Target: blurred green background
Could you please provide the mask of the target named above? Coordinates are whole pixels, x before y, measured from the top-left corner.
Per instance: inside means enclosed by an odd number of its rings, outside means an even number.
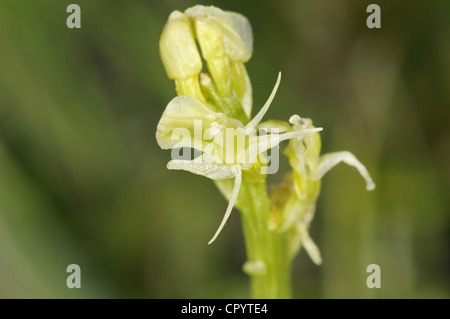
[[[1,0],[0,5],[0,298],[249,298],[248,280],[241,270],[245,255],[239,215],[235,212],[218,240],[211,246],[206,245],[221,220],[227,204],[210,180],[186,172],[168,171],[165,167],[171,153],[158,148],[155,138],[156,125],[167,103],[175,96],[174,84],[167,78],[159,57],[158,39],[169,13],[195,5],[195,1],[128,1],[98,0],[73,1],[81,6],[81,29],[66,28],[66,8],[72,1],[48,0]],[[226,0],[202,2],[241,13],[249,18],[255,35],[254,54],[247,66],[254,90],[254,110],[265,102],[281,69],[284,78],[267,118],[286,120],[295,113],[312,118],[322,128],[323,152],[350,150],[366,165],[378,186],[374,192],[366,192],[364,182],[354,169],[341,164],[325,177],[311,234],[322,251],[324,264],[317,268],[302,250],[294,263],[293,289],[295,298],[450,298],[450,195],[450,86],[450,1],[256,1]],[[367,4],[378,3],[381,7],[382,29],[366,28]],[[66,267],[73,263],[80,265],[82,289],[66,288]],[[367,266],[373,263],[381,266],[381,289],[366,288]],[[281,180],[284,169],[270,181]]]

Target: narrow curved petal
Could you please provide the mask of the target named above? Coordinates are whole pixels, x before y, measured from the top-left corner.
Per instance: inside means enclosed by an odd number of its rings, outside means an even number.
[[[215,180],[214,183],[217,187],[221,193],[225,198],[228,201],[230,201],[232,194],[234,183],[235,182],[231,179],[227,179],[223,180]],[[236,205],[238,204],[236,201]]]
[[[312,239],[309,234],[309,230],[310,225],[315,213],[315,203],[309,206],[305,215],[298,225],[301,238],[301,242],[309,256],[316,265],[322,265],[322,258],[319,249]]]
[[[331,153],[321,156],[319,164],[315,171],[314,178],[316,180],[321,179],[328,171],[341,162],[345,163],[356,168],[359,172],[362,177],[366,180],[366,190],[372,190],[376,187],[366,168],[353,154],[347,151],[339,152]]]
[[[226,212],[220,225],[216,232],[212,238],[208,243],[209,244],[213,243],[222,230],[226,223],[231,213],[237,199],[239,192],[241,184],[242,178],[242,171],[240,167],[239,166],[235,166],[235,177],[233,191]]]
[[[321,265],[322,263],[322,258],[319,249],[310,236],[308,231],[305,227],[301,226],[300,225],[301,238],[301,242],[306,251],[312,260],[316,265]]]
[[[248,134],[256,128],[256,127],[260,122],[269,108],[274,98],[279,86],[281,79],[281,72],[279,72],[277,80],[275,85],[268,99],[264,105],[255,117],[246,125],[244,131],[245,129],[246,134]]]

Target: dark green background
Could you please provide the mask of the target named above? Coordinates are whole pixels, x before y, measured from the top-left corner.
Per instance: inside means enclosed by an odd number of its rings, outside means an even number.
[[[241,270],[245,257],[239,214],[235,212],[215,244],[207,246],[228,205],[208,179],[185,172],[169,171],[164,168],[171,154],[158,148],[155,138],[156,125],[167,103],[176,95],[173,84],[167,77],[159,57],[158,39],[169,13],[195,5],[194,1],[73,1],[81,6],[82,29],[66,28],[66,8],[72,1],[48,0],[1,0],[0,5],[0,298],[76,298],[83,297],[196,298],[249,297],[248,280]],[[281,86],[266,118],[286,120],[294,113],[310,118],[322,128],[323,153],[349,149],[366,165],[378,186],[374,192],[366,192],[364,182],[354,169],[340,165],[325,177],[311,234],[323,253],[324,264],[317,268],[302,250],[294,265],[294,298],[450,298],[449,220],[450,156],[450,1],[224,1],[202,2],[245,14],[252,24],[255,39],[254,54],[247,66],[254,90],[254,111],[266,101],[280,69],[283,73]],[[66,265],[77,263],[82,270],[82,289],[66,288]],[[366,28],[367,4],[379,3],[382,13],[382,29]],[[366,288],[366,267],[373,262],[381,266],[381,289]],[[281,172],[269,180],[279,181],[287,167],[283,160]]]

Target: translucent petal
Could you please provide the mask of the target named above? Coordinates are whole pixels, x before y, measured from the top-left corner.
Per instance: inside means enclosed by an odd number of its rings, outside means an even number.
[[[313,134],[306,137],[305,141],[307,146],[306,150],[304,152],[305,160],[309,163],[315,162],[318,158],[320,153],[321,145],[321,140],[319,134]],[[294,114],[296,115],[292,115],[289,121],[293,126],[293,130],[306,129],[315,128],[311,120],[307,118],[302,118],[298,115]]]
[[[321,255],[319,249],[310,236],[308,230],[315,213],[315,203],[309,206],[307,211],[305,215],[298,225],[301,238],[301,242],[306,251],[312,260],[316,265],[322,265],[322,260]]]
[[[180,96],[173,99],[167,106],[157,127],[156,138],[159,145],[162,149],[170,149],[176,147],[190,147],[202,149],[203,137],[203,133],[215,122],[221,125],[231,125],[224,114],[215,112],[210,109],[204,104],[190,96]],[[180,139],[174,138],[173,134],[177,134],[179,130],[180,132],[189,135],[192,145],[180,145]],[[195,147],[194,143],[200,145],[200,147]],[[186,129],[185,133],[179,129]]]
[[[222,58],[226,55],[226,51],[223,42],[223,37],[220,29],[214,22],[202,17],[195,18],[195,28],[198,42],[200,46],[203,57],[206,60],[210,60],[215,59]]]
[[[279,72],[277,80],[275,85],[268,99],[264,105],[255,117],[246,125],[244,131],[248,134],[255,129],[262,119],[270,106],[274,98],[281,80],[281,72]]]
[[[368,172],[365,166],[351,153],[347,151],[343,151],[341,152],[330,153],[320,157],[320,161],[313,178],[316,180],[321,179],[328,171],[341,162],[343,162],[351,166],[355,167],[366,181],[366,190],[372,190],[376,187]]]
[[[201,58],[196,46],[193,32],[189,21],[185,15],[178,11],[174,11],[169,17],[169,19],[164,29],[160,39],[160,53],[163,63],[170,79],[181,79],[194,76],[199,74],[202,68]]]
[[[215,184],[218,188],[221,193],[226,199],[228,202],[231,198],[234,184],[233,180],[229,179],[224,179],[226,180],[215,180],[214,182]]]
[[[241,95],[240,100],[245,113],[249,119],[251,115],[252,103],[253,103],[252,94],[252,87],[250,79],[244,65],[242,64],[243,65],[239,66],[242,70],[242,77],[244,78],[245,84],[245,90],[243,94]],[[239,62],[234,63],[238,65]],[[235,90],[238,89],[235,86]],[[236,78],[238,77],[234,77],[234,79]]]
[[[237,171],[231,166],[221,165],[216,165],[212,163],[203,162],[197,163],[198,158],[190,161],[184,160],[172,160],[168,162],[167,167],[168,169],[179,170],[184,170],[199,175],[201,175],[214,180],[219,180],[228,179],[234,177]]]
[[[227,12],[231,18],[233,20],[236,32],[239,36],[240,40],[242,40],[245,46],[245,50],[242,49],[242,47],[238,47],[237,49],[231,50],[232,48],[228,49],[230,57],[235,60],[246,62],[250,59],[253,51],[253,35],[251,26],[247,18],[239,13],[231,12]]]
[[[279,134],[271,134],[259,136],[254,135],[250,136],[249,145],[249,160],[252,164],[256,158],[260,154],[276,146],[282,142],[282,141],[294,138],[299,138],[305,135],[320,131],[323,129],[321,128],[310,129],[306,130],[290,132]]]
[[[185,13],[189,18],[194,20],[198,17],[203,17],[216,24],[221,30],[225,47],[227,54],[232,61],[238,61],[247,62],[251,57],[253,49],[253,38],[251,26],[246,17],[237,13],[231,12],[226,12],[213,6],[207,6],[197,5],[186,10]]]
[[[317,246],[311,238],[307,229],[303,228],[301,231],[301,241],[303,246],[308,254],[312,260],[316,265],[320,265],[322,264],[322,260],[319,248]]]
[[[235,176],[233,191],[226,212],[220,225],[216,232],[212,238],[208,243],[209,244],[210,244],[215,241],[215,240],[222,230],[226,223],[231,213],[237,199],[239,192],[241,184],[242,176],[242,171],[240,167],[238,166],[234,166]]]
[[[290,143],[293,150],[293,155],[290,159],[294,167],[294,170],[298,172],[303,178],[307,177],[307,171],[306,169],[307,165],[305,155],[305,148],[302,141],[296,140],[298,139],[293,139]],[[288,156],[292,152],[287,152]]]
[[[270,134],[270,130],[276,129],[279,133],[283,133],[289,131],[290,131],[291,128],[288,123],[287,123],[283,121],[273,120],[269,120],[259,124],[257,127],[259,130],[263,129],[268,131]]]

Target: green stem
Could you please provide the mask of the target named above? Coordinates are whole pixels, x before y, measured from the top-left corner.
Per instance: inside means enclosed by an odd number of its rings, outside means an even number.
[[[278,232],[269,228],[270,214],[270,209],[266,184],[266,176],[258,172],[244,171],[242,183],[238,203],[241,213],[248,260],[244,266],[244,270],[250,276],[251,284],[251,293],[253,298],[263,299],[268,298],[290,298],[290,281],[291,263],[288,252],[287,232]]]

